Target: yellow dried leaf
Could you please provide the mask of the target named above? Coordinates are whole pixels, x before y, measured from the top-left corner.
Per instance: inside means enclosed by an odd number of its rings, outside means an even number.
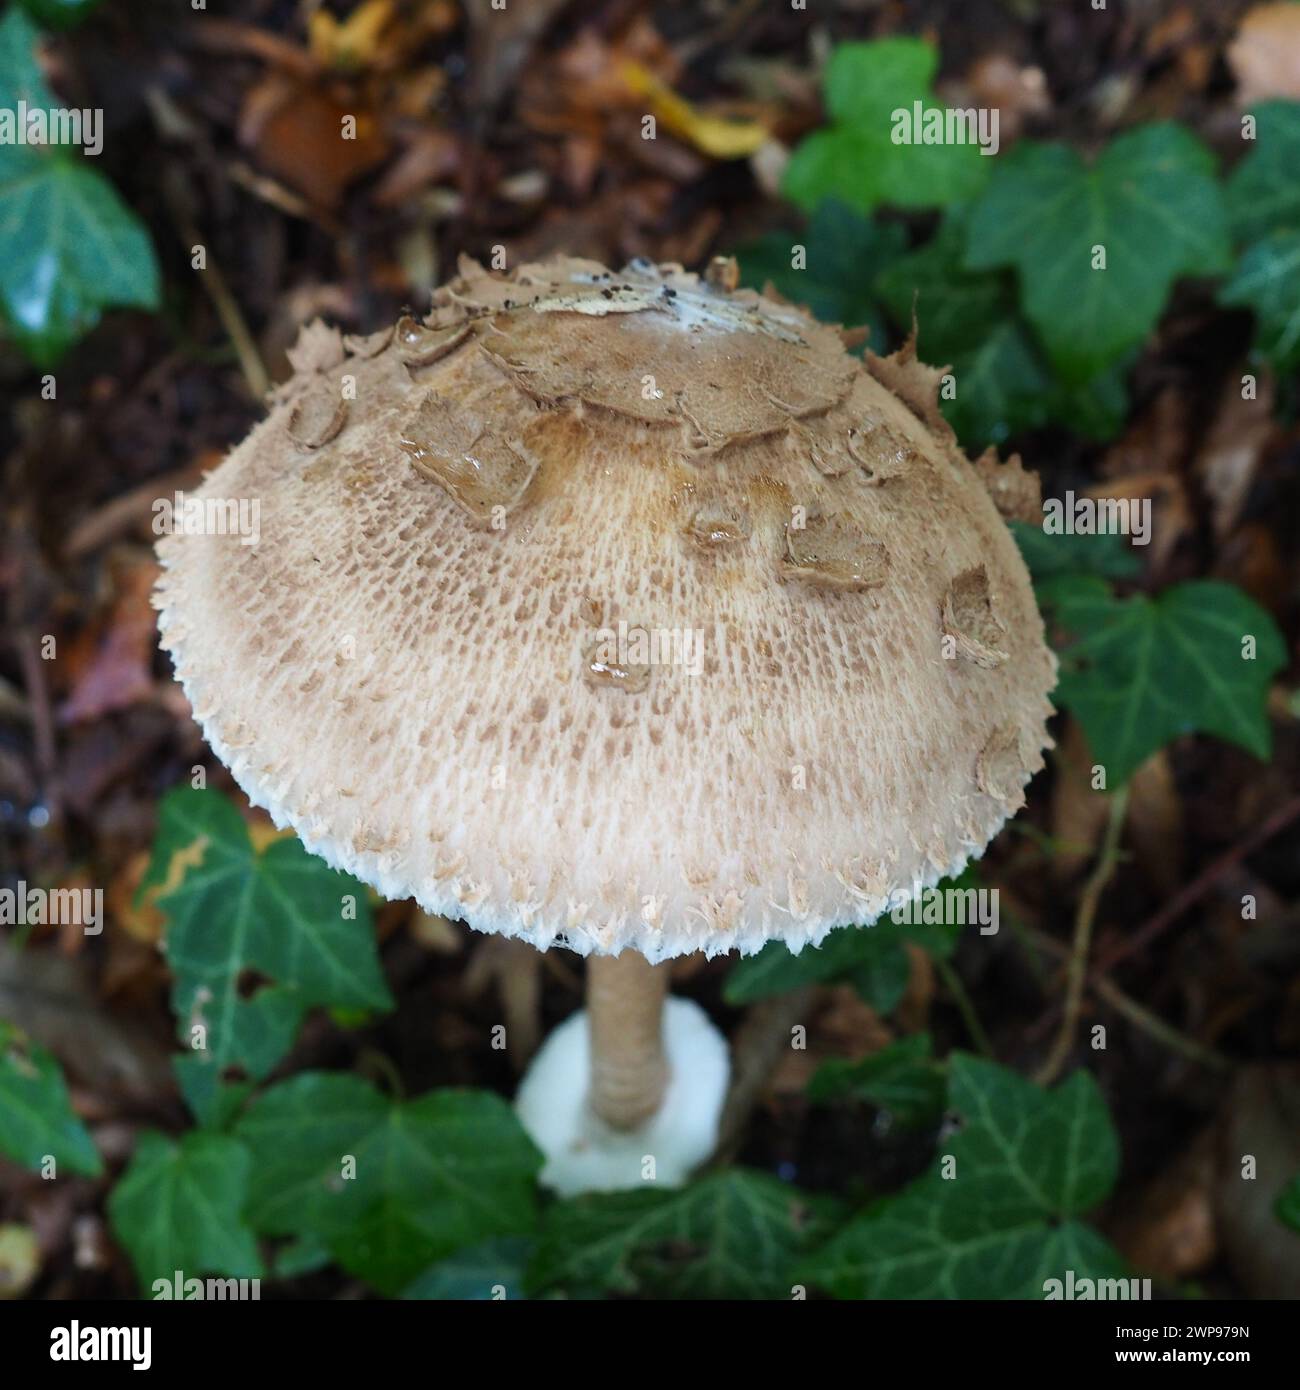
[[[23,1296],[35,1281],[40,1271],[41,1263],[40,1248],[32,1228],[15,1224],[0,1225],[0,1299],[14,1299]]]
[[[739,159],[754,154],[768,140],[768,130],[757,121],[730,117],[703,110],[680,96],[638,63],[626,62],[620,67],[623,81],[633,95],[648,98],[651,114],[670,131],[709,156],[719,159]]]
[[[366,68],[375,61],[381,37],[394,14],[393,0],[363,0],[362,4],[341,22],[324,9],[316,10],[308,20],[308,41],[311,54],[323,66],[351,70]]]

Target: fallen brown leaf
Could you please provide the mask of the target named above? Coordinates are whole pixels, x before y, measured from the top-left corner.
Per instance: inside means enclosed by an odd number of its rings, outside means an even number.
[[[1252,8],[1244,17],[1227,51],[1228,63],[1237,81],[1239,102],[1245,107],[1272,97],[1300,100],[1300,7],[1292,3],[1269,3]]]
[[[148,698],[153,692],[152,661],[156,644],[155,619],[150,599],[159,571],[157,563],[140,551],[117,557],[111,568],[116,596],[104,626],[74,647],[70,660],[74,668],[80,664],[86,642],[93,643],[94,654],[76,679],[70,697],[58,711],[61,722],[68,724],[94,719]]]

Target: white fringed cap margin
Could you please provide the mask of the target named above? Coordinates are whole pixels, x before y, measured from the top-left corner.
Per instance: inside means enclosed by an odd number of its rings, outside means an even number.
[[[617,273],[595,263],[561,258],[496,277],[467,260],[424,318],[357,340],[316,323],[304,332],[268,418],[207,478],[198,495],[210,520],[256,503],[261,535],[173,534],[160,541],[159,631],[209,743],[251,799],[320,856],[381,890],[489,931],[588,953],[636,949],[653,962],[688,952],[754,951],[775,938],[798,950],[840,925],[869,922],[983,851],[1041,765],[1055,671],[1025,568],[1001,514],[1036,514],[1037,480],[989,454],[972,465],[936,409],[937,370],[916,362],[912,342],[890,358],[850,356],[843,335],[773,297],[735,289],[734,262],[716,262],[704,278],[640,261]]]

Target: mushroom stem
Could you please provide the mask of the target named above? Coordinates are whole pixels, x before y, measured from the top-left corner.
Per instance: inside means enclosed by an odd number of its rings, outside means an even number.
[[[614,1129],[634,1130],[660,1108],[669,1077],[663,1038],[663,1014],[669,979],[668,964],[653,966],[638,952],[626,950],[616,956],[592,956],[587,965],[587,1002],[591,1065],[589,1103],[596,1114]]]

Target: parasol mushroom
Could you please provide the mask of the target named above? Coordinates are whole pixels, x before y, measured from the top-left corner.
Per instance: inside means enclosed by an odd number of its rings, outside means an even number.
[[[704,278],[639,260],[622,271],[560,257],[498,277],[466,259],[426,316],[359,339],[316,324],[304,332],[270,414],[204,483],[205,500],[255,499],[261,508],[258,545],[211,533],[162,539],[161,637],[210,744],[248,795],[315,852],[391,896],[543,948],[564,945],[588,957],[588,1005],[551,1034],[521,1084],[518,1112],[548,1158],[543,1180],[562,1191],[679,1182],[712,1151],[727,1080],[727,1045],[699,1006],[667,995],[666,961],[686,953],[816,947],[834,927],[869,922],[982,852],[1041,763],[1054,669],[1024,566],[1000,514],[1034,508],[1037,484],[1017,464],[964,457],[936,406],[937,371],[916,361],[912,343],[890,358],[850,356],[843,335],[779,300],[736,289],[735,262],[715,261]]]

